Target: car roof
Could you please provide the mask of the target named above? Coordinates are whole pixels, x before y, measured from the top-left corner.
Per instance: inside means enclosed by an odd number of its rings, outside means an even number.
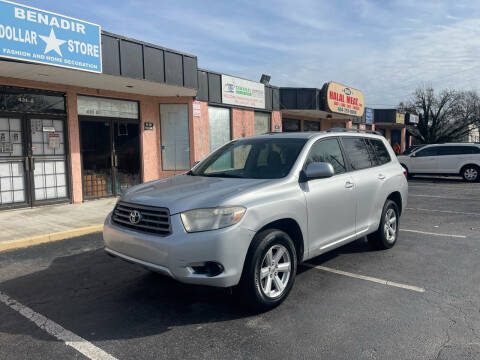
[[[428,147],[435,146],[480,146],[480,144],[479,143],[465,142],[460,142],[456,143],[447,143],[431,144],[423,145],[426,146],[430,146]]]
[[[370,132],[354,131],[316,131],[314,132],[276,132],[268,133],[261,135],[257,135],[249,138],[263,138],[268,139],[273,137],[280,138],[310,139],[313,138],[321,138],[327,136],[357,136],[377,138],[383,138],[382,134],[368,133]]]

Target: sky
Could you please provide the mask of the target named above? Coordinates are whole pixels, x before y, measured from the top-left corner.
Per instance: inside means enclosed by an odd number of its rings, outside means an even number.
[[[264,0],[228,1],[96,0],[63,1],[53,0],[16,0],[21,3],[100,24],[103,30],[192,54],[198,56],[198,67],[258,81],[263,73],[271,75],[271,84],[277,86],[312,87],[321,88],[325,82],[336,81],[364,91],[366,106],[378,107],[394,107],[401,101],[406,101],[418,86],[432,86],[436,89],[453,88],[460,90],[480,89],[480,0],[329,0]]]

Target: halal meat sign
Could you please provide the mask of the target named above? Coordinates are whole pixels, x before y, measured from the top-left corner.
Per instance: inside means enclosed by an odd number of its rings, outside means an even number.
[[[327,87],[327,102],[328,110],[331,112],[354,116],[359,117],[363,115],[364,111],[364,97],[362,92],[356,89],[333,82],[330,82]]]
[[[102,72],[101,35],[101,29],[98,25],[66,16],[18,4],[8,1],[0,0],[0,57],[15,59],[94,72]]]

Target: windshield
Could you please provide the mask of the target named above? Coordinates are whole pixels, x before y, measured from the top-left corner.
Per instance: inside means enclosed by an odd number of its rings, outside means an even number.
[[[225,177],[240,178],[271,179],[282,178],[288,174],[297,158],[307,139],[278,138],[253,138],[234,141],[225,145],[216,151],[198,165],[195,169],[190,171],[188,174],[194,176]]]

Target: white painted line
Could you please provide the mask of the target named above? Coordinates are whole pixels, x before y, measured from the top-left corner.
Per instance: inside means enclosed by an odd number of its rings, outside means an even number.
[[[390,286],[401,288],[417,292],[425,292],[425,289],[420,287],[408,285],[390,281],[368,276],[357,274],[352,273],[327,267],[318,265],[314,265],[309,263],[302,264],[312,268],[350,277],[363,280],[369,281],[385,285]]]
[[[0,291],[0,301],[23,316],[37,325],[38,327],[57,339],[62,341],[67,345],[73,348],[88,358],[94,360],[117,360],[117,359],[91,343],[77,335],[73,333],[51,320],[27,307]]]
[[[425,211],[437,212],[454,214],[467,215],[480,216],[480,213],[464,212],[457,211],[443,210],[432,209],[418,208],[413,208],[407,207],[406,209],[408,210]]]
[[[409,196],[416,197],[421,197],[438,198],[445,198],[452,199],[454,198],[450,198],[441,196],[431,195],[421,195],[413,194],[409,194]]]
[[[421,231],[417,230],[405,229],[400,229],[400,231],[409,232],[411,232],[423,234],[437,236],[451,237],[458,238],[466,238],[466,236],[464,235],[457,235],[451,234],[437,233]]]

